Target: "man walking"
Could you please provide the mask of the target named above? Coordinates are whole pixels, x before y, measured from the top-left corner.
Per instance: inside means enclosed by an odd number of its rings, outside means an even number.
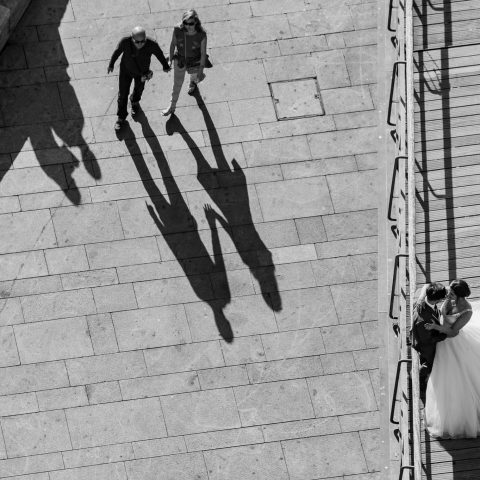
[[[159,62],[162,64],[164,73],[170,71],[169,64],[157,42],[147,37],[144,28],[137,26],[132,31],[131,35],[121,39],[110,60],[107,73],[113,72],[114,65],[119,56],[122,55],[120,66],[119,79],[119,85],[117,119],[115,126],[116,131],[120,130],[128,114],[127,110],[128,96],[131,84],[133,79],[134,85],[133,93],[130,97],[132,111],[132,116],[134,116],[139,112],[140,104],[139,104],[146,81],[150,79],[153,74],[150,69],[151,56],[155,55]]]

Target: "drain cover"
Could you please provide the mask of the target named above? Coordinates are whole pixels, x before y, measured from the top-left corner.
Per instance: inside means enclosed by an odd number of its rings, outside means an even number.
[[[269,84],[278,120],[283,120],[313,116],[324,115],[325,113],[321,100],[320,92],[316,78],[305,78],[305,79],[277,82]]]

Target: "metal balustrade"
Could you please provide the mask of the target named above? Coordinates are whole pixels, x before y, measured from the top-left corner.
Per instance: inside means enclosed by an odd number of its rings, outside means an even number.
[[[396,128],[392,137],[396,143],[390,195],[387,217],[389,221],[396,223],[391,228],[397,242],[397,253],[395,260],[391,289],[389,317],[394,320],[393,327],[398,339],[399,358],[391,403],[390,422],[398,427],[398,441],[400,442],[401,460],[398,478],[403,480],[407,471],[411,480],[421,480],[420,408],[419,375],[418,353],[410,347],[408,339],[416,287],[415,216],[415,176],[414,121],[413,30],[413,0],[399,1],[395,8],[394,1],[390,0],[387,27],[389,31],[395,31],[394,45],[397,58],[393,67],[386,124]],[[405,65],[405,75],[399,75],[399,65]],[[394,9],[397,15],[396,23],[393,18]],[[406,258],[407,262],[400,262],[400,258]],[[397,408],[399,408],[399,415],[397,420]],[[396,198],[394,215],[394,198]],[[395,119],[391,118],[395,112]],[[396,29],[391,26],[395,23]]]

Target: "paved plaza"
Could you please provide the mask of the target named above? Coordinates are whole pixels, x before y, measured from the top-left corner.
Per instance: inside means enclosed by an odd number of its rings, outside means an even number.
[[[34,0],[0,56],[0,478],[31,480],[380,480],[379,392],[377,310],[377,227],[378,183],[376,150],[377,17],[375,1],[363,0]],[[108,61],[119,39],[140,23],[167,54],[173,27],[193,4],[208,33],[208,51],[213,64],[196,97],[187,96],[185,84],[174,118],[164,118],[160,111],[168,106],[173,78],[153,59],[154,78],[147,84],[141,103],[143,112],[117,135],[114,130],[119,65],[107,76]]]

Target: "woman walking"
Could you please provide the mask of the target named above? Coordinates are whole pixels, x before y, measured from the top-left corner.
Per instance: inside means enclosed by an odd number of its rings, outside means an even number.
[[[188,92],[189,95],[194,95],[197,88],[197,83],[203,80],[204,75],[203,71],[206,65],[207,59],[206,48],[207,50],[207,35],[201,24],[198,15],[195,10],[192,9],[185,12],[182,17],[182,22],[174,28],[170,49],[170,63],[173,59],[174,75],[174,81],[170,107],[161,113],[166,116],[174,113],[179,96],[185,77],[187,71],[190,75],[190,82]]]

